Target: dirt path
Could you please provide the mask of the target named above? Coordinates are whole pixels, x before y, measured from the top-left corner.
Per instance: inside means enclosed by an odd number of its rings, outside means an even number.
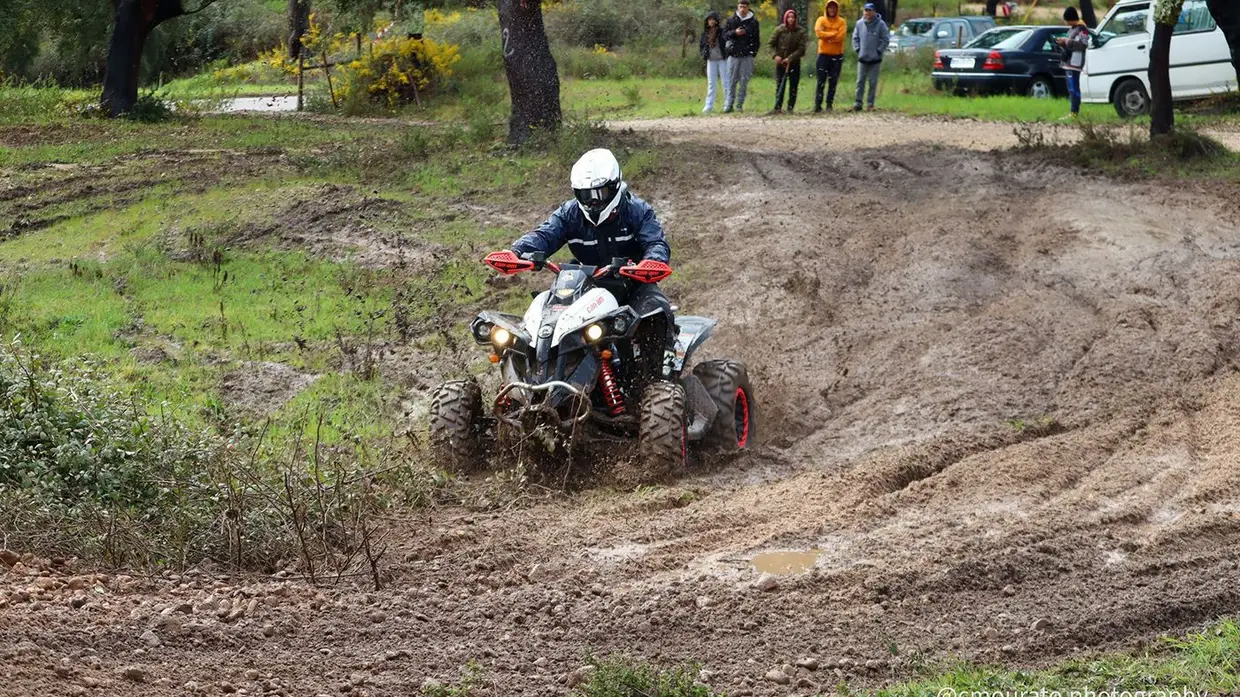
[[[696,117],[685,117],[615,121],[609,126],[645,133],[657,133],[672,140],[685,141],[727,142],[734,146],[741,142],[764,149],[798,152],[888,147],[917,144],[985,151],[1020,146],[1016,131],[1025,129],[1012,123],[945,118],[922,118],[880,113],[856,114],[844,111],[823,117],[805,115],[772,117],[747,115],[743,121]],[[1039,135],[1049,144],[1073,142],[1080,134],[1074,126],[1054,123],[1030,125],[1028,132]],[[1232,150],[1240,150],[1240,130],[1211,129],[1202,132],[1218,140]],[[1142,127],[1135,127],[1143,138]]]
[[[791,131],[802,121],[754,121],[743,149],[703,148],[702,176],[693,181],[633,181],[634,188],[661,207],[683,275],[672,288],[684,309],[722,320],[710,351],[748,361],[761,399],[760,449],[741,458],[702,460],[675,486],[629,494],[601,491],[485,514],[451,510],[405,521],[389,589],[312,589],[297,581],[211,576],[73,578],[73,569],[0,569],[0,693],[16,695],[342,694],[407,696],[427,679],[451,680],[468,661],[478,661],[489,683],[475,695],[564,695],[587,650],[704,663],[710,683],[734,696],[804,694],[909,677],[921,661],[955,657],[1025,666],[1141,642],[1240,609],[1240,401],[1240,202],[1240,190],[1107,181],[983,145],[957,126],[955,146],[907,144],[908,123],[869,116],[841,122],[820,145]],[[811,572],[760,584],[754,555],[777,550],[813,550]],[[805,657],[818,662],[786,687],[763,680],[769,668]],[[707,120],[668,121],[666,131]],[[872,125],[893,123],[883,142]]]

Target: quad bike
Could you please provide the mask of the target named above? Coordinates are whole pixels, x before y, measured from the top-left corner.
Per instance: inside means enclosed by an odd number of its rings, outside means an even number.
[[[437,461],[456,469],[468,469],[495,443],[537,441],[551,454],[562,448],[577,449],[601,442],[636,444],[637,479],[656,479],[685,466],[690,442],[734,452],[749,447],[755,437],[754,399],[745,364],[730,360],[712,360],[697,364],[688,376],[681,373],[693,354],[713,332],[717,320],[691,316],[676,317],[675,355],[665,350],[667,316],[658,308],[643,316],[603,286],[626,282],[656,283],[673,273],[669,265],[649,260],[636,264],[619,257],[604,267],[548,262],[538,254],[526,260],[509,251],[491,253],[484,262],[506,276],[545,268],[556,275],[550,289],[537,294],[523,317],[491,311],[481,312],[470,325],[476,343],[490,348],[489,360],[500,369],[502,384],[493,400],[485,402],[479,384],[472,379],[447,382],[435,389],[430,408],[430,442]]]

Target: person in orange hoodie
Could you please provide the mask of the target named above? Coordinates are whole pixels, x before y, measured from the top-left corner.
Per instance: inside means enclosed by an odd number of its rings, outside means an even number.
[[[824,9],[824,15],[818,18],[815,24],[815,31],[818,41],[818,51],[816,68],[817,80],[814,104],[814,113],[820,113],[822,109],[825,85],[829,82],[826,98],[826,110],[832,109],[840,74],[844,59],[844,47],[847,34],[847,23],[839,14],[839,5],[837,0],[828,0]]]

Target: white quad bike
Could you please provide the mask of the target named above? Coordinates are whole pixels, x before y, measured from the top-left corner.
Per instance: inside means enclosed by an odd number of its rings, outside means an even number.
[[[535,441],[552,454],[562,446],[572,451],[597,442],[636,443],[637,479],[656,480],[686,466],[690,441],[730,452],[746,449],[755,441],[755,403],[745,364],[728,359],[699,362],[687,376],[681,373],[693,354],[713,332],[717,320],[692,316],[677,317],[675,355],[665,355],[665,317],[660,309],[641,316],[631,306],[619,304],[614,293],[598,285],[598,281],[656,283],[673,273],[669,265],[649,260],[636,264],[618,257],[608,267],[549,263],[543,258],[523,259],[509,251],[491,253],[484,262],[506,276],[544,268],[557,274],[551,288],[536,295],[523,317],[491,311],[481,312],[470,325],[476,343],[490,348],[490,361],[498,365],[502,384],[488,408],[474,379],[447,381],[434,391],[430,411],[430,443],[437,462],[457,470],[473,467],[494,444]]]

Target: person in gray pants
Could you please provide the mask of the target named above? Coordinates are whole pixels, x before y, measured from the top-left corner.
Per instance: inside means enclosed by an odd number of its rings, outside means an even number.
[[[750,7],[749,0],[738,0],[736,13],[726,23],[724,32],[725,44],[728,56],[727,70],[729,77],[729,83],[725,97],[725,112],[742,111],[749,81],[753,74],[755,57],[760,47],[759,23]]]
[[[861,111],[864,100],[869,111],[874,109],[877,87],[882,60],[890,39],[888,27],[884,21],[878,14],[874,3],[865,3],[862,21],[856,24],[852,38],[853,48],[858,58],[858,67],[854,111]],[[868,101],[864,99],[867,82],[869,86]]]

